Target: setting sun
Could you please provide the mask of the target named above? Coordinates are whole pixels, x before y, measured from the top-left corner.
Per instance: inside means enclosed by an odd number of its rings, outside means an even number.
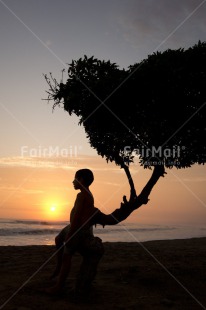
[[[62,216],[62,202],[58,197],[54,197],[50,198],[51,197],[45,197],[45,199],[42,203],[42,208],[44,215],[43,214],[44,219],[49,220],[59,220]]]
[[[55,212],[56,210],[56,205],[52,205],[50,209],[51,212]]]

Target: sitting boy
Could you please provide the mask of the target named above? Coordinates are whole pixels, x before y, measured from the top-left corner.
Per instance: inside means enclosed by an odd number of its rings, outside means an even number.
[[[84,258],[80,271],[80,274],[76,286],[76,290],[80,292],[85,287],[89,287],[95,276],[98,263],[104,252],[104,251],[101,239],[93,236],[93,229],[91,225],[91,219],[95,214],[94,199],[88,187],[92,184],[94,177],[92,171],[88,169],[81,169],[76,172],[73,184],[75,190],[81,190],[77,195],[74,206],[70,214],[70,224],[63,229],[55,239],[55,242],[58,250],[57,257],[57,266],[53,276],[58,276],[56,285],[45,290],[47,293],[54,294],[60,292],[64,284],[70,270],[72,257],[75,252],[79,252]]]

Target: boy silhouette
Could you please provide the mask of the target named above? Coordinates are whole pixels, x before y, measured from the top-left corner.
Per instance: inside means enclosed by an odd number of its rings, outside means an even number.
[[[94,206],[94,199],[89,187],[94,180],[94,177],[92,171],[88,169],[81,169],[76,172],[73,182],[74,190],[81,190],[77,195],[73,208],[70,214],[70,225],[66,226],[56,237],[55,240],[56,246],[58,250],[57,255],[57,265],[52,277],[58,276],[56,284],[52,287],[45,289],[45,293],[54,294],[61,292],[71,267],[72,256],[78,251],[83,256],[83,260],[78,278],[76,284],[75,293],[78,294],[85,293],[85,289],[89,289],[96,274],[97,267],[98,263],[104,252],[102,241],[101,239],[93,236],[93,228],[90,222],[95,213],[96,209]]]

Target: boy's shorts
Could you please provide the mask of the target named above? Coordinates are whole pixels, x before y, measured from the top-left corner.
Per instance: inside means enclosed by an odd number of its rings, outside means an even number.
[[[65,242],[64,251],[64,253],[71,255],[72,255],[76,252],[85,253],[85,252],[98,250],[101,247],[100,244],[103,241],[99,238],[94,236],[92,232],[92,229],[82,229],[74,233],[74,235],[70,238],[68,242]],[[59,238],[60,236],[61,240],[65,240],[67,235],[68,235],[70,229],[70,225],[68,225],[62,229],[58,236]]]
[[[58,238],[60,238],[60,240],[65,240],[66,237],[69,232],[70,228],[70,224],[68,225],[62,229],[58,235]]]

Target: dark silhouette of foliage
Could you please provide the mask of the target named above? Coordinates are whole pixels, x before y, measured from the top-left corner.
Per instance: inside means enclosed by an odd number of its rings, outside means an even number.
[[[65,110],[70,114],[76,114],[84,127],[91,146],[103,157],[108,161],[113,161],[125,169],[131,188],[131,197],[136,197],[134,186],[128,168],[135,155],[139,156],[140,164],[145,167],[156,167],[154,173],[156,177],[149,181],[145,188],[142,202],[147,203],[149,193],[160,176],[164,176],[164,167],[186,168],[196,163],[204,164],[206,160],[206,42],[200,42],[187,50],[182,48],[175,50],[169,49],[163,52],[154,53],[139,63],[132,65],[127,69],[119,69],[117,64],[87,56],[74,61],[68,66],[68,81],[59,83],[50,75],[45,77],[49,86],[48,99],[54,102],[53,107],[63,104]]]
[[[84,127],[91,146],[97,150],[98,154],[121,165],[123,160],[128,164],[133,161],[133,156],[137,153],[140,158],[140,163],[146,167],[153,166],[155,161],[161,161],[167,167],[175,166],[179,168],[189,167],[195,163],[202,164],[206,159],[206,70],[206,43],[200,42],[187,50],[181,49],[154,53],[144,60],[125,69],[120,70],[116,64],[109,61],[101,61],[93,57],[89,58],[85,57],[70,63],[68,70],[68,78],[65,84],[59,83],[53,78],[54,83],[52,86],[52,80],[45,76],[50,86],[49,99],[54,100],[54,107],[62,102],[66,111],[79,117],[81,123]]]

